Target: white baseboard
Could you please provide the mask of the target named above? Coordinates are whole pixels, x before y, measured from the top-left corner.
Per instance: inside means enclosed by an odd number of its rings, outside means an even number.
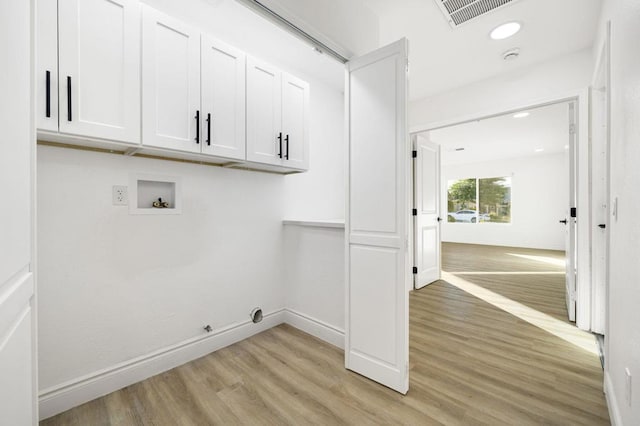
[[[290,325],[318,338],[339,348],[344,349],[344,343],[345,335],[343,330],[307,315],[291,309],[286,308],[285,311],[285,322]]]
[[[284,308],[264,315],[262,323],[254,324],[248,320],[216,331],[205,336],[191,339],[146,355],[127,361],[104,370],[87,375],[42,391],[39,396],[40,420],[45,419],[74,407],[171,369],[230,345],[285,322],[288,315]]]
[[[606,370],[604,373],[604,390],[608,407],[610,419],[612,426],[623,426],[623,425],[617,399],[614,390],[609,373]]]

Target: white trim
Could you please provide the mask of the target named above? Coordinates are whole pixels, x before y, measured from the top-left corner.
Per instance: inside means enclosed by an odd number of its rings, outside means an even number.
[[[80,377],[41,391],[39,396],[40,414],[40,420],[45,419],[69,409],[145,379],[176,367],[242,340],[283,323],[287,317],[286,310],[282,308],[264,316],[263,321],[258,324],[254,324],[249,320],[231,325],[213,332],[202,337],[197,337],[121,363],[105,369]]]
[[[285,311],[285,322],[290,325],[304,332],[314,336],[341,349],[344,349],[345,338],[345,334],[344,330],[300,312],[287,308]]]
[[[410,134],[419,133],[423,132],[475,121],[518,112],[522,110],[531,109],[535,107],[539,107],[578,100],[584,93],[586,89],[581,89],[562,93],[556,96],[540,98],[521,103],[514,103],[510,105],[499,107],[489,109],[485,111],[463,116],[456,117],[442,121],[436,122],[428,122],[424,124],[412,126],[410,129]]]
[[[307,227],[327,228],[344,229],[345,227],[345,220],[303,220],[283,219],[283,225],[291,225]]]
[[[622,418],[618,406],[617,400],[611,380],[610,374],[606,371],[604,373],[604,390],[607,403],[610,420],[612,426],[623,426]]]

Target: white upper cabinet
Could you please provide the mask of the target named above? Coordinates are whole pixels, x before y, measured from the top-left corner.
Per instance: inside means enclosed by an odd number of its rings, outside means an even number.
[[[57,0],[37,0],[37,64],[36,72],[37,90],[36,114],[38,129],[58,132],[58,41],[57,18]]]
[[[255,162],[304,170],[308,168],[308,134],[309,88],[308,84],[269,65],[251,58],[247,58],[247,160]]]
[[[135,0],[58,0],[59,114],[59,132],[64,133],[134,143],[140,142],[140,18],[139,3]]]
[[[201,132],[203,136],[202,147],[202,153],[230,158],[244,160],[245,156],[245,65],[246,57],[243,52],[205,35],[201,37],[201,76],[202,128]]]
[[[142,103],[143,107],[142,128],[143,145],[200,153],[202,140],[199,123],[203,120],[200,111],[200,33],[190,26],[148,7],[144,7],[142,25]]]
[[[282,125],[285,141],[285,145],[283,157],[283,164],[289,167],[300,169],[308,169],[308,163],[309,105],[309,84],[286,73],[283,73],[282,84]]]
[[[282,100],[281,93],[282,87],[281,72],[276,68],[248,56],[247,61],[247,160],[266,164],[281,165],[284,142],[281,129],[282,107]]]

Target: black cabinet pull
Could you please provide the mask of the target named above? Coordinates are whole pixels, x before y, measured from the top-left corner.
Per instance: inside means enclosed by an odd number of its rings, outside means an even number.
[[[602,229],[605,229],[606,228],[606,224],[599,224],[598,227]]]
[[[288,160],[289,160],[289,137],[288,133],[285,137],[285,142],[286,150],[285,159]]]
[[[198,109],[196,112],[195,118],[196,120],[196,135],[195,140],[198,145],[200,142],[200,114]]]
[[[279,134],[277,138],[279,143],[279,151],[277,155],[281,158],[283,157],[282,152],[282,132],[279,132]]]
[[[51,104],[50,93],[50,72],[48,69],[46,72],[46,106],[45,104],[46,110],[46,117],[50,119],[51,113],[50,108]]]
[[[567,219],[563,219],[565,220],[560,220],[559,223],[567,225],[566,224],[568,223]]]
[[[72,94],[72,87],[71,76],[67,76],[67,109],[68,121],[72,121],[72,98],[71,100]]]
[[[211,144],[211,113],[209,113],[208,112],[206,122],[207,120],[207,138],[206,142],[209,147]]]

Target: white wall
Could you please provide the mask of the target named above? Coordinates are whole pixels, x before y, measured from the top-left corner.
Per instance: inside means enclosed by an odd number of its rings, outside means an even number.
[[[442,241],[451,242],[560,250],[565,250],[565,228],[557,221],[565,217],[568,204],[568,170],[564,153],[467,164],[442,166],[442,205],[446,210],[447,202],[447,185],[449,180],[507,176],[512,176],[512,224],[487,223],[471,224],[442,222]],[[446,217],[446,212],[442,211],[442,217]]]
[[[475,118],[480,114],[507,111],[554,97],[585,88],[589,85],[592,69],[592,51],[588,49],[555,60],[512,73],[478,82],[414,102],[410,103],[409,123],[412,130],[425,130],[428,125],[435,123],[449,123],[453,120],[466,118],[471,116]]]
[[[268,313],[284,307],[283,266],[281,260],[282,235],[281,222],[284,213],[283,176],[39,146],[38,152],[38,175],[40,310],[40,383],[43,390],[194,337],[206,335],[202,327],[209,323],[215,330],[247,319],[253,307],[260,306]],[[182,177],[182,215],[130,215],[127,207],[111,206],[111,185],[128,185],[129,174],[135,172],[165,174]]]
[[[284,231],[285,255],[285,275],[287,284],[286,305],[303,329],[340,347],[344,345],[345,292],[344,281],[345,276],[344,261],[344,229],[311,227],[306,226],[286,225]]]
[[[640,5],[637,1],[605,0],[600,31],[604,30],[606,21],[611,20],[612,27],[611,50],[611,196],[618,199],[618,217],[609,219],[610,239],[610,264],[608,312],[608,323],[606,341],[608,347],[606,360],[605,383],[612,421],[618,425],[640,425],[640,326],[640,268],[638,264],[638,242],[640,238],[640,225],[635,213],[640,210],[640,198],[637,191],[640,186],[640,170],[637,165],[640,158],[640,77],[640,57],[638,53],[638,41],[640,37]],[[631,399],[627,399],[625,367],[632,373]],[[600,42],[595,46],[599,50]]]

